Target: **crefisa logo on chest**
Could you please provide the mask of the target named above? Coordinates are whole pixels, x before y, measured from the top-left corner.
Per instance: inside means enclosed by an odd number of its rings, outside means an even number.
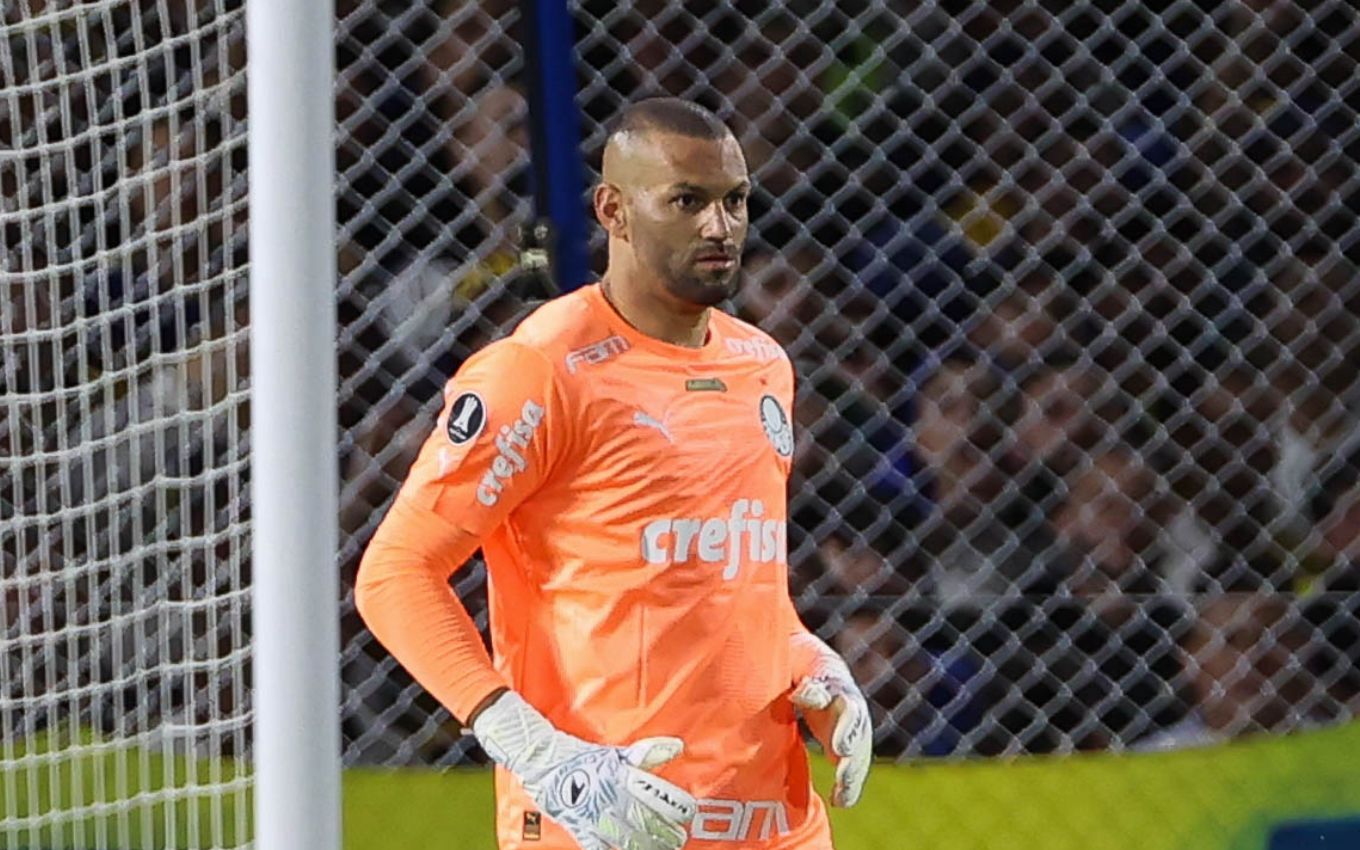
[[[772,395],[766,394],[761,397],[759,404],[759,415],[762,426],[776,453],[782,457],[787,457],[792,454],[794,443],[793,432],[789,417],[777,398]]]

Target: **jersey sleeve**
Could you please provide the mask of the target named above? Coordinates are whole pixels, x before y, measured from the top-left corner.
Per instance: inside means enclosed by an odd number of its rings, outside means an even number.
[[[568,424],[548,356],[511,338],[491,344],[470,359],[445,388],[445,407],[402,488],[401,499],[434,513],[456,527],[480,537],[495,528],[548,478],[568,439]]]

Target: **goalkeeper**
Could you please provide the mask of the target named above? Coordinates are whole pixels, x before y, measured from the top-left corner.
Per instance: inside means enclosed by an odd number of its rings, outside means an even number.
[[[743,155],[732,133],[710,113],[682,100],[653,98],[626,107],[609,137],[593,207],[608,236],[608,267],[602,280],[540,306],[509,336],[471,357],[446,387],[443,413],[362,560],[356,590],[358,608],[373,632],[414,677],[468,726],[496,764],[497,824],[500,848],[667,850],[678,848],[832,848],[825,807],[813,791],[797,718],[800,711],[838,765],[831,803],[849,807],[859,798],[870,763],[871,730],[867,706],[841,659],[801,625],[787,592],[786,489],[793,451],[793,371],[785,352],[766,334],[713,307],[736,292],[750,185]],[[447,580],[481,546],[488,566],[493,662]]]

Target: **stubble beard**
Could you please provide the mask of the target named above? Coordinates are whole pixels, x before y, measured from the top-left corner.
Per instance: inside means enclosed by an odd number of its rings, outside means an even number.
[[[738,259],[729,270],[707,274],[696,272],[692,270],[664,275],[663,282],[666,288],[674,297],[697,306],[711,307],[733,297],[740,290],[740,260]]]

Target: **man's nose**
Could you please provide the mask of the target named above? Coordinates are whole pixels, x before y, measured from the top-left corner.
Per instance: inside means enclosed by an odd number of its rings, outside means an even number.
[[[724,208],[721,202],[711,205],[701,227],[700,234],[704,239],[719,240],[725,240],[731,235],[733,228],[733,221],[731,216]]]

